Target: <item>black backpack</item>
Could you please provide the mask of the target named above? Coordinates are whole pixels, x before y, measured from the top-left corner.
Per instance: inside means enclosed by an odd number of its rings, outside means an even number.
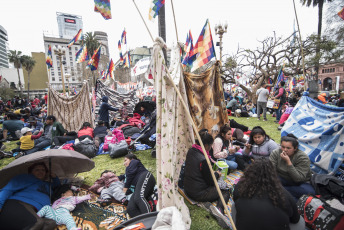
[[[311,179],[311,183],[314,188],[317,195],[321,195],[322,198],[327,200],[333,198],[337,198],[335,199],[342,200],[344,197],[344,182],[337,178],[331,175],[321,174],[314,174]]]

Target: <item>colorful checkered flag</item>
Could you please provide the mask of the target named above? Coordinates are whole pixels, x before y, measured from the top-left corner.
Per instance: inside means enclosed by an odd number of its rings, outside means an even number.
[[[199,68],[210,61],[212,58],[216,56],[211,32],[209,20],[207,18],[207,20],[197,41],[197,42],[194,47],[190,52],[189,54],[188,63],[191,67],[191,72]]]

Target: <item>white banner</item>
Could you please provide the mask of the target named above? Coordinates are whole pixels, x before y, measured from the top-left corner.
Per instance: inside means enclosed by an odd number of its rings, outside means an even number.
[[[340,76],[336,76],[336,89],[337,93],[339,93],[340,81]]]
[[[143,58],[139,60],[136,64],[131,70],[131,76],[135,76],[135,77],[142,74],[146,73],[148,69],[150,62],[150,57],[145,57],[147,58]]]

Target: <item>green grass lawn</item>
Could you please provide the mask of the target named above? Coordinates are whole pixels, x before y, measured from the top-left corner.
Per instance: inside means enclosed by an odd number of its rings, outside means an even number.
[[[100,177],[101,172],[107,169],[114,170],[118,175],[125,172],[125,168],[123,164],[124,157],[113,159],[108,156],[110,155],[101,155],[94,158],[93,159],[95,163],[95,168],[88,172],[81,173],[77,176],[83,177],[85,180],[85,184],[92,185],[95,180]],[[215,219],[206,211],[199,207],[195,205],[191,205],[186,201],[185,201],[190,211],[191,218],[192,222],[191,227],[192,230],[206,230],[211,229],[213,230],[222,229],[217,223]],[[255,126],[261,126],[265,130],[268,135],[278,143],[280,142],[280,131],[277,130],[278,124],[274,123],[275,118],[271,117],[271,115],[267,115],[268,117],[268,121],[258,121],[257,118],[242,118],[230,117],[230,119],[234,119],[238,122],[249,127],[251,129]],[[150,154],[151,150],[141,151],[134,152],[146,167],[149,171],[150,170],[156,178],[156,162],[155,158],[152,158]],[[0,168],[2,168],[15,159],[13,158],[9,158],[0,160]],[[8,147],[4,150],[7,151],[17,147],[16,142],[9,142],[4,144]]]

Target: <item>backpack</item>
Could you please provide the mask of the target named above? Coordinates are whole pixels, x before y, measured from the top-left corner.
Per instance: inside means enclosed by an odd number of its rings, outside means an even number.
[[[331,175],[321,174],[314,174],[311,179],[311,183],[314,188],[317,195],[321,195],[321,197],[327,200],[333,198],[340,200],[344,199],[344,181],[342,181],[336,177]]]

